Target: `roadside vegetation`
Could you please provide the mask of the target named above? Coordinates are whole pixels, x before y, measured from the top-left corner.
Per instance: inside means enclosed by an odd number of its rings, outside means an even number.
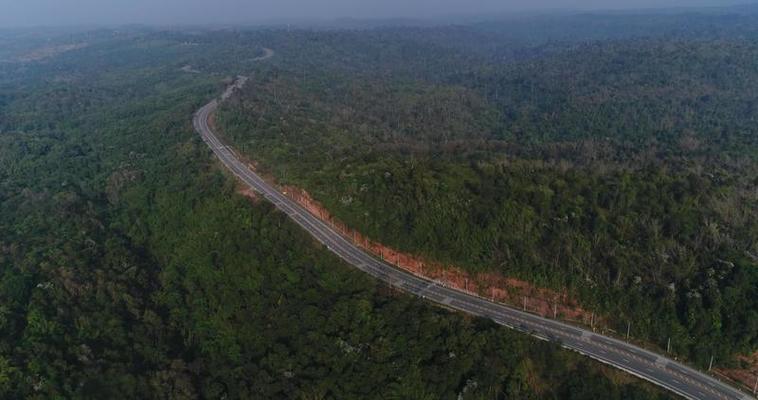
[[[751,29],[733,30],[753,17],[692,16],[686,31],[665,28],[671,21],[662,17],[659,28],[641,32],[641,20],[626,19],[626,35],[587,35],[576,25],[561,42],[550,37],[536,38],[522,31],[485,25],[423,29],[398,28],[351,32],[300,31],[269,38],[278,56],[257,69],[245,89],[222,108],[218,123],[233,145],[281,183],[302,187],[340,220],[375,240],[398,249],[473,272],[492,272],[525,280],[537,286],[569,291],[583,306],[602,316],[604,327],[623,333],[631,323],[631,337],[664,350],[671,339],[673,353],[707,369],[712,355],[720,366],[739,367],[733,356],[758,350],[758,135],[756,128],[757,37]]]
[[[251,202],[240,194],[233,179],[223,171],[191,128],[191,115],[199,106],[222,91],[225,78],[264,67],[250,61],[261,54],[259,42],[275,33],[180,33],[129,30],[85,33],[89,45],[40,60],[0,64],[0,399],[202,398],[309,399],[334,398],[391,399],[475,399],[508,398],[537,399],[661,399],[670,397],[657,389],[580,356],[477,319],[453,313],[390,290],[343,264],[268,204]],[[83,38],[67,33],[62,42],[79,42]],[[187,64],[201,73],[181,71]]]

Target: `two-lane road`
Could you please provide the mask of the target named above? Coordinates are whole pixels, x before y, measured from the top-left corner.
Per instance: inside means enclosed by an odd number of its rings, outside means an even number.
[[[411,274],[375,258],[364,251],[261,178],[239,159],[231,149],[219,140],[208,124],[209,117],[217,108],[221,100],[217,99],[198,110],[193,119],[194,127],[222,163],[244,183],[263,196],[329,249],[348,263],[370,275],[399,289],[453,309],[492,320],[499,324],[528,333],[542,339],[557,342],[562,346],[623,370],[663,387],[688,399],[722,400],[726,399],[747,400],[751,397],[709,376],[667,358],[622,341],[601,335],[558,321],[544,318],[453,289]],[[241,78],[222,97],[227,98],[235,88],[241,87],[245,80]]]

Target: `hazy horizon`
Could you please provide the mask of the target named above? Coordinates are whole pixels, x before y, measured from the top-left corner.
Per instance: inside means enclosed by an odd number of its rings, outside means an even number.
[[[271,1],[255,0],[217,0],[210,4],[206,1],[192,0],[163,0],[159,2],[152,0],[113,0],[109,1],[85,0],[28,0],[23,3],[7,0],[0,0],[3,12],[0,16],[0,28],[44,26],[107,25],[141,24],[154,25],[177,25],[235,23],[259,23],[276,20],[325,20],[345,18],[369,19],[402,18],[416,19],[482,15],[492,13],[508,13],[556,11],[620,10],[725,6],[749,3],[743,0],[629,0],[615,1],[611,4],[601,0],[578,0],[569,2],[558,0],[391,0],[380,1],[356,0],[324,0],[317,3],[303,0],[279,0],[273,5]]]

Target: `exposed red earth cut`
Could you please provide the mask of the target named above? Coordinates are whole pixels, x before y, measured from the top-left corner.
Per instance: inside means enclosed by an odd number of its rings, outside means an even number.
[[[598,319],[582,308],[564,292],[557,292],[549,289],[539,288],[525,281],[507,277],[494,273],[484,273],[472,274],[454,266],[444,265],[426,260],[418,256],[402,252],[370,239],[333,217],[330,212],[304,190],[293,186],[284,186],[282,192],[323,221],[328,223],[341,234],[366,251],[395,265],[400,268],[420,276],[443,283],[448,286],[473,293],[489,299],[527,309],[527,311],[551,318],[555,317],[584,324],[598,323]]]
[[[756,352],[751,355],[745,356],[737,356],[738,362],[742,364],[741,368],[727,369],[715,369],[715,372],[731,380],[742,383],[751,393],[758,385],[758,352]]]

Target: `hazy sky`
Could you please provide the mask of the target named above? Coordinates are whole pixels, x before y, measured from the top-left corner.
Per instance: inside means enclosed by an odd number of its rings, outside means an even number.
[[[301,19],[308,18],[321,19],[343,17],[370,18],[401,17],[421,18],[462,14],[484,14],[494,12],[557,9],[609,9],[722,5],[743,3],[748,0],[423,0],[0,0],[0,27],[47,25],[104,24],[123,24],[134,23],[157,24],[237,23],[258,22],[275,19]]]

